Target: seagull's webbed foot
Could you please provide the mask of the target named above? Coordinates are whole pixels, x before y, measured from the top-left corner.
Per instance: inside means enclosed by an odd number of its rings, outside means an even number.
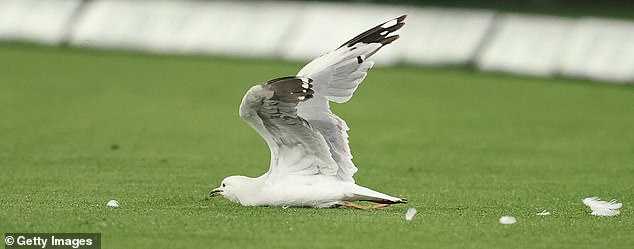
[[[352,202],[348,201],[341,201],[337,203],[340,206],[345,206],[345,207],[358,209],[365,210],[383,210],[390,206],[388,205],[390,204],[377,204],[368,206],[358,205]]]

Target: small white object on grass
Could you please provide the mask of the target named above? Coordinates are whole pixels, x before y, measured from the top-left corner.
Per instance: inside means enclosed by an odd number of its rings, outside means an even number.
[[[516,223],[516,218],[511,216],[503,216],[499,219],[499,223],[507,225],[508,224],[512,224]]]
[[[622,207],[622,203],[618,203],[614,198],[609,202],[600,200],[600,197],[589,197],[584,199],[583,198],[583,203],[587,206],[591,208],[592,212],[591,214],[597,216],[614,216],[620,214],[620,212],[618,209]]]
[[[416,208],[411,208],[409,209],[408,209],[405,215],[405,218],[407,221],[411,221],[414,217],[417,212]]]
[[[119,204],[117,200],[110,200],[109,202],[108,200],[107,206],[112,207],[119,207]]]
[[[545,210],[542,211],[542,212],[535,214],[538,216],[547,216],[552,214],[548,211],[546,210]]]

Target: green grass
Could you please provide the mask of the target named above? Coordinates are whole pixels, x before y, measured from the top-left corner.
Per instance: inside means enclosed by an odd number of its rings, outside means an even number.
[[[251,85],[276,77],[294,74],[302,66],[296,63],[196,57],[159,56],[8,45],[0,46],[0,232],[101,232],[104,248],[625,248],[634,245],[634,224],[632,203],[634,192],[634,88],[563,79],[544,79],[481,73],[457,69],[429,69],[411,68],[373,69],[350,103],[334,106],[335,111],[348,121],[354,158],[359,169],[356,182],[387,193],[409,198],[411,204],[395,206],[390,210],[369,212],[344,209],[242,207],[223,199],[202,200],[204,196],[226,176],[234,174],[258,176],[267,170],[269,152],[263,140],[236,114],[242,96]],[[597,195],[604,198],[616,198],[624,203],[621,215],[614,217],[592,217],[580,199]],[[518,224],[508,226],[497,224],[501,215],[517,216]],[[411,206],[420,211],[412,222],[404,221],[404,213]],[[115,209],[104,206],[109,199],[118,199],[122,206]],[[534,215],[545,208],[554,213],[546,218]]]

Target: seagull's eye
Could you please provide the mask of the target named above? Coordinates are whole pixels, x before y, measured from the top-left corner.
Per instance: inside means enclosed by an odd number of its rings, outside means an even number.
[[[222,187],[226,187],[226,184],[224,183],[222,183]]]

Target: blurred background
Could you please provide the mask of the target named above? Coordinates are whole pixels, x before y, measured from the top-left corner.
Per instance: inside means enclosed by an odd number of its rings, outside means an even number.
[[[382,22],[403,14],[408,14],[407,27],[402,30],[399,45],[384,51],[376,61],[379,66],[402,64],[421,66],[446,66],[548,77],[559,76],[590,79],[601,82],[630,84],[634,82],[634,3],[624,0],[590,1],[555,0],[469,1],[460,0],[434,1],[167,1],[81,0],[1,0],[0,5],[0,41],[113,50],[139,51],[166,54],[206,54],[218,56],[281,59],[295,61],[306,61],[337,47],[351,36]]]

